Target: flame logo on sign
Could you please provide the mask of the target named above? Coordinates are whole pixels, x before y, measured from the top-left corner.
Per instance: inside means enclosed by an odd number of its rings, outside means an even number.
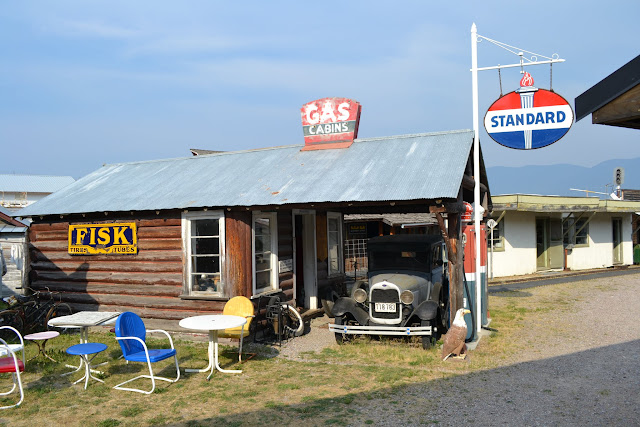
[[[520,86],[523,87],[528,87],[533,86],[534,82],[533,78],[532,77],[529,72],[524,72],[524,76],[522,78],[520,82]]]

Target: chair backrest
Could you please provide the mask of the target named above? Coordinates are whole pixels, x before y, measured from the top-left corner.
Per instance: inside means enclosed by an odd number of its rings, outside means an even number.
[[[126,337],[135,337],[139,338],[143,341],[145,341],[146,329],[142,319],[136,314],[132,312],[123,312],[118,317],[116,321],[115,334],[117,338]],[[142,351],[144,351],[144,347],[136,340],[118,340],[125,358],[126,359],[128,355]]]
[[[240,332],[243,331],[243,336],[248,336],[250,323],[254,314],[254,307],[252,302],[247,298],[243,296],[237,296],[230,299],[225,305],[223,309],[223,314],[228,315],[234,315],[247,318],[247,322],[244,326],[244,330],[240,327],[227,329],[224,330],[223,335],[229,337],[234,335],[238,337],[240,336]]]

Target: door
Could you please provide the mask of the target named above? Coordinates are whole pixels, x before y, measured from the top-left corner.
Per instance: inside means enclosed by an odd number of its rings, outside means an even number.
[[[613,234],[612,238],[613,248],[613,264],[619,264],[623,263],[622,244],[622,220],[619,218],[612,218],[612,230]]]
[[[297,306],[309,309],[318,309],[317,282],[316,253],[316,246],[315,211],[311,210],[294,210],[293,214],[294,230],[294,299]]]
[[[549,218],[549,245],[548,252],[549,262],[548,264],[550,269],[564,269],[564,253],[563,238],[562,219],[558,218]]]
[[[538,270],[549,269],[548,254],[547,250],[549,246],[549,218],[536,218],[536,248],[537,262],[536,266]]]

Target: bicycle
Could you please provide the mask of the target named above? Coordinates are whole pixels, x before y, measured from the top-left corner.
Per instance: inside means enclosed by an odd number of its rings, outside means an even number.
[[[266,317],[267,321],[272,327],[274,332],[278,338],[279,343],[283,338],[286,340],[292,337],[296,337],[302,335],[304,328],[304,324],[301,316],[294,306],[290,305],[286,302],[282,302],[280,296],[272,296],[267,304]]]
[[[46,292],[27,288],[30,293],[28,296],[18,295],[2,298],[8,308],[4,310],[0,311],[0,325],[7,325],[16,328],[23,336],[30,333],[38,332],[48,330],[48,323],[51,318],[60,316],[69,315],[73,312],[69,304],[62,302],[60,298],[56,299],[57,292],[53,292],[46,288]],[[5,338],[0,333],[0,338]]]

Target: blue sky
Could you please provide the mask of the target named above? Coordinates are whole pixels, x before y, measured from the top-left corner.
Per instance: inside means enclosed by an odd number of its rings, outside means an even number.
[[[553,89],[574,105],[574,98],[639,54],[635,34],[640,8],[638,0],[602,2],[590,1],[459,1],[455,2],[415,1],[235,2],[223,1],[6,1],[0,11],[0,173],[11,173],[83,176],[105,164],[189,156],[189,148],[231,151],[303,143],[299,109],[307,101],[332,96],[353,98],[362,104],[360,138],[472,128],[470,27],[475,22],[481,35],[547,56],[556,53],[567,62],[553,66]],[[590,124],[590,117],[576,123],[566,136],[552,146],[532,151],[512,150],[498,145],[481,130],[481,144],[487,166],[513,166],[568,163],[587,167],[608,159],[640,157],[639,131]],[[480,72],[480,119],[500,93],[497,70]],[[483,41],[478,47],[479,66],[517,63],[517,56]],[[549,89],[549,65],[528,67],[537,87]],[[501,71],[504,94],[519,87],[519,69]]]

